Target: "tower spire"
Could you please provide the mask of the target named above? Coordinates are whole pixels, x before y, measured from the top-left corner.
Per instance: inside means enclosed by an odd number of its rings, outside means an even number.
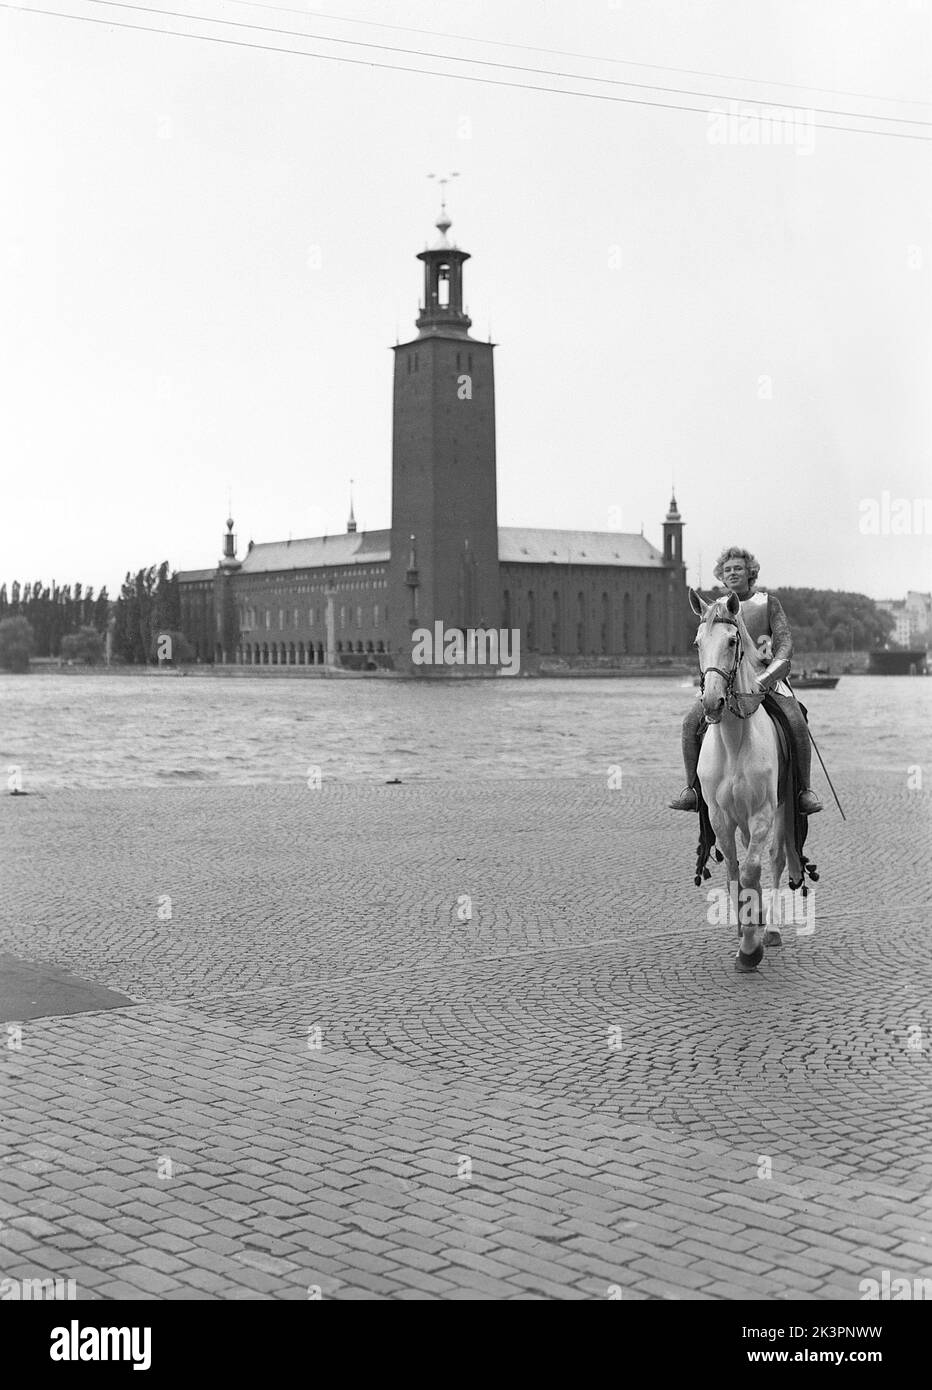
[[[448,240],[447,234],[452,224],[446,206],[446,184],[458,175],[454,172],[444,176],[429,174],[428,178],[437,179],[441,187],[441,210],[435,225],[440,235],[434,246],[419,253],[418,257],[424,264],[424,296],[417,322],[421,337],[434,336],[466,338],[472,322],[463,307],[463,264],[470,256]]]
[[[440,185],[441,193],[441,205],[440,214],[435,225],[440,232],[440,239],[434,249],[446,249],[451,247],[446,235],[452,224],[446,209],[446,186],[449,181],[459,176],[458,172],[454,171],[444,177],[432,173],[427,175],[428,179],[436,179]]]
[[[349,515],[347,523],[347,533],[355,533],[357,529],[357,525],[354,514],[353,493],[353,479],[350,479],[350,506]]]

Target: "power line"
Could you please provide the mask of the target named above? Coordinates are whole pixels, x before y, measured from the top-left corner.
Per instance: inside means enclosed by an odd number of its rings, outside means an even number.
[[[1,8],[101,26],[170,37],[176,37],[265,52],[283,54],[382,70],[388,70],[525,91],[705,115],[716,114],[705,108],[597,93],[551,87],[401,65],[358,58],[293,49],[285,46],[261,44],[209,35],[72,14],[0,0]],[[809,128],[931,143],[932,137],[904,132],[868,129],[811,122]],[[766,120],[760,112],[741,113],[744,120]]]
[[[241,21],[235,21],[131,3],[127,0],[86,0],[86,2],[108,8],[119,8],[137,13],[182,19],[299,38],[304,41],[318,41],[356,48],[362,47],[404,56],[455,62],[532,75],[640,89],[715,101],[740,100],[720,93],[697,92],[691,89],[681,89],[562,71],[430,52],[370,42],[339,38]],[[841,111],[824,108],[809,108],[814,114],[913,125],[932,130],[932,123],[909,118],[870,115],[857,111]],[[789,103],[744,97],[745,102],[782,109],[797,110]]]
[[[720,80],[749,82],[753,85],[771,85],[790,89],[909,105],[932,106],[932,103],[904,98],[889,97],[877,94],[786,82],[775,79],[761,79],[671,66],[554,49],[532,45],[453,34],[378,21],[364,20],[315,11],[277,5],[265,5],[256,0],[225,0],[229,3],[252,8],[298,14],[311,18],[321,18],[335,23],[350,24],[503,48],[615,65],[629,66],[693,76],[710,77]]]

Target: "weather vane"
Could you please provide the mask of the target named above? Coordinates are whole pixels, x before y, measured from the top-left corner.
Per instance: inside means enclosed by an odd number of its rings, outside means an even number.
[[[427,178],[432,180],[436,179],[441,187],[441,213],[446,212],[445,197],[445,191],[447,183],[452,179],[459,177],[458,171],[454,171],[443,177],[433,173],[428,174]]]

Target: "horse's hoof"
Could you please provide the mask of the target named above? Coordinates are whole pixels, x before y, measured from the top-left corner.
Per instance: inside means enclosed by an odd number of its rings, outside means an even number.
[[[737,973],[755,973],[758,966],[764,955],[763,945],[759,945],[753,953],[745,954],[739,950],[736,954],[734,968]]]
[[[763,945],[769,947],[781,947],[783,943],[781,933],[778,928],[772,927],[765,931],[763,939]]]

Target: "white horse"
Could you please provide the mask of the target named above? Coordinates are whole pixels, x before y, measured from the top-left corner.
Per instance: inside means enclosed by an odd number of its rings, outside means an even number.
[[[702,705],[708,727],[702,742],[697,770],[711,825],[727,867],[729,899],[738,903],[739,945],[734,968],[741,973],[755,970],[763,956],[765,945],[782,945],[779,929],[765,926],[761,890],[761,863],[769,838],[774,895],[778,889],[788,859],[784,815],[778,813],[779,750],[773,721],[760,707],[764,693],[757,684],[757,674],[764,668],[743,620],[737,594],[707,604],[692,588],[689,592],[690,606],[701,620],[696,639],[700,661]],[[747,854],[739,867],[735,833],[740,833]],[[791,878],[798,876],[794,843],[790,846]]]

